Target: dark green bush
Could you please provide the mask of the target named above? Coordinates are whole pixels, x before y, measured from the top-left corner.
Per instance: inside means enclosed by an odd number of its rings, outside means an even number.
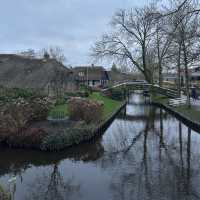
[[[34,92],[32,90],[28,89],[26,89],[14,88],[13,91],[15,95],[16,98],[20,98],[19,97],[23,98],[27,99],[25,98],[29,98],[33,96],[34,96]]]
[[[3,188],[0,184],[0,200],[11,200],[11,195],[3,189]]]
[[[43,150],[47,150],[45,151],[51,150],[49,151],[56,150],[54,151],[60,150],[73,145],[78,144],[84,141],[86,141],[90,139],[94,136],[94,126],[90,126],[92,125],[88,126],[78,127],[70,129],[66,129],[65,132],[58,134],[52,134],[45,137],[42,143],[41,148]]]
[[[119,88],[114,88],[110,89],[110,94],[112,99],[117,100],[123,100],[124,98],[124,90],[123,90]]]
[[[39,92],[34,91],[30,89],[13,88],[0,88],[0,101],[5,102],[9,102],[19,98],[22,98],[27,100],[36,97],[34,96],[40,97],[44,97],[44,95]]]
[[[76,92],[69,92],[65,93],[65,99],[69,99],[71,97],[86,97],[84,98],[89,97],[89,92],[87,91],[78,91]]]
[[[80,85],[80,90],[88,93],[91,94],[93,90],[92,89],[91,87],[83,84]]]

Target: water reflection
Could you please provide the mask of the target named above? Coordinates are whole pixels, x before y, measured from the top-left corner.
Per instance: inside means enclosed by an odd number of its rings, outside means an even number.
[[[62,199],[83,199],[87,200],[100,199],[114,199],[126,200],[137,199],[147,200],[151,199],[155,200],[176,199],[186,200],[193,199],[200,199],[200,150],[199,146],[200,142],[200,135],[192,130],[170,115],[161,109],[151,106],[144,105],[142,97],[136,94],[129,100],[131,104],[127,106],[126,112],[118,116],[108,129],[103,136],[98,138],[91,142],[59,153],[43,153],[34,151],[12,150],[2,148],[0,152],[0,183],[7,186],[7,181],[14,173],[17,177],[15,196],[15,200],[36,199],[40,200]]]
[[[76,183],[75,184],[74,178],[73,176],[67,180],[65,181],[62,176],[59,169],[58,163],[55,163],[52,167],[51,172],[45,173],[41,175],[43,176],[36,176],[31,184],[29,184],[27,190],[28,190],[28,194],[26,197],[27,200],[39,200],[37,199],[52,200],[58,199],[60,200],[69,199],[77,197],[77,194],[79,197],[80,185]]]

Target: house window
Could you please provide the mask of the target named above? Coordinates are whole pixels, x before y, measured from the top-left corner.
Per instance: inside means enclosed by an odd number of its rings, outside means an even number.
[[[84,76],[84,72],[80,72],[79,71],[78,76],[83,77]]]

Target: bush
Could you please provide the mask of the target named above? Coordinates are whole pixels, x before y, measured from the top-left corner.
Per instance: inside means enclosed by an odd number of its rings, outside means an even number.
[[[85,97],[89,97],[89,92],[87,91],[79,91],[75,92],[66,92],[65,95],[65,99],[68,99],[72,97],[83,97],[83,98]]]
[[[86,92],[86,93],[91,94],[93,91],[91,87],[83,84],[80,85],[80,90]]]
[[[32,113],[32,120],[38,120],[36,121],[46,120],[47,117],[50,109],[51,109],[53,105],[53,101],[47,97],[41,98],[37,98],[39,97],[35,98],[28,102],[30,105]]]
[[[13,88],[0,88],[0,101],[5,102],[9,102],[19,98],[27,99],[31,99],[30,98],[37,95],[36,92],[32,92],[34,91],[29,89]]]
[[[9,146],[18,147],[27,147],[36,148],[40,147],[41,144],[43,139],[47,134],[44,130],[37,128],[29,128],[27,129],[23,129],[20,131],[19,132],[8,135],[7,141],[6,141]]]
[[[112,99],[117,100],[123,100],[124,98],[124,91],[122,89],[118,88],[113,88],[109,90],[110,96]]]
[[[59,134],[55,134],[47,135],[44,139],[41,145],[41,149],[44,150],[51,150],[49,151],[56,150],[60,150],[73,145],[78,144],[84,141],[86,141],[90,139],[94,136],[94,128],[96,127],[89,125],[91,126],[86,125],[85,126],[79,127],[74,128],[65,130],[65,132]]]
[[[51,107],[51,100],[50,102],[48,98],[32,98],[32,99],[28,101],[24,99],[20,98],[19,98],[13,102],[6,103],[1,106],[0,107],[0,133],[1,141],[3,136],[3,138],[5,137],[5,133],[10,134],[19,132],[21,129],[25,128],[30,121],[37,120],[43,120],[47,118],[49,110]]]
[[[83,98],[71,98],[68,102],[69,117],[73,120],[77,120],[81,121],[82,120],[86,122],[87,123],[97,123],[101,121],[102,120],[103,110],[103,103],[97,101],[85,99]]]
[[[11,195],[3,189],[3,188],[0,184],[0,200],[11,200]]]

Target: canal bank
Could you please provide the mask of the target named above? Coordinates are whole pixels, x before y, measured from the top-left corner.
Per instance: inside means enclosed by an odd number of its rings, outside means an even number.
[[[180,109],[178,109],[175,107],[170,106],[168,103],[169,99],[168,98],[160,97],[153,98],[152,97],[150,103],[155,106],[159,107],[165,110],[176,117],[178,119],[184,123],[184,124],[188,126],[194,130],[198,132],[200,132],[200,122],[196,120],[199,118],[200,120],[200,112],[195,115],[198,115],[199,113],[199,117],[197,116],[194,117],[195,113],[189,112],[185,111],[184,112]],[[187,116],[186,113],[186,112],[187,112]]]

